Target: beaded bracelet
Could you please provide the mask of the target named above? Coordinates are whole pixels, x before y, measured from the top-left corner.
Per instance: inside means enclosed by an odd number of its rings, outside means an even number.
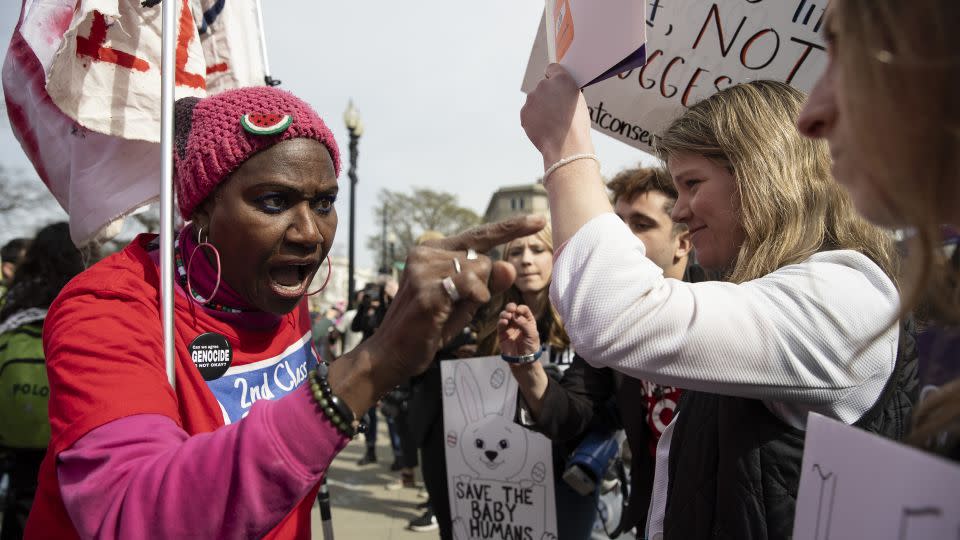
[[[514,356],[503,354],[501,354],[501,358],[505,361],[512,364],[529,364],[538,361],[542,355],[543,350],[542,348],[534,353],[518,356]]]
[[[308,377],[313,398],[323,413],[334,425],[339,431],[348,437],[353,438],[359,433],[365,431],[366,426],[361,422],[354,428],[355,416],[349,406],[338,397],[332,394],[327,377],[329,365],[325,361],[320,363],[317,370],[310,371]]]
[[[549,177],[557,169],[575,161],[582,159],[590,159],[596,162],[599,167],[600,161],[597,155],[592,153],[583,153],[579,154],[575,154],[561,159],[546,169],[539,182],[545,186]]]

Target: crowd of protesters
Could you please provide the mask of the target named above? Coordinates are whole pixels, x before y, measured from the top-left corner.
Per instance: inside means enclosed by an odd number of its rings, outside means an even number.
[[[51,430],[48,415],[49,386],[46,373],[41,336],[48,308],[67,282],[84,270],[83,257],[71,241],[67,224],[60,222],[42,228],[33,239],[14,239],[3,246],[3,262],[5,293],[0,301],[0,419],[0,448],[4,465],[2,473],[8,477],[7,493],[2,502],[3,518],[0,536],[4,540],[22,537],[26,520],[34,498],[40,466],[50,441]]]
[[[826,16],[828,65],[809,96],[781,82],[753,81],[731,86],[689,107],[658,134],[656,149],[664,166],[626,170],[605,185],[592,144],[588,107],[575,81],[560,65],[552,64],[520,113],[523,129],[543,158],[550,216],[521,216],[445,238],[430,232],[411,248],[402,279],[368,285],[353,300],[310,316],[304,298],[329,253],[337,228],[338,147],[324,121],[302,100],[276,88],[250,88],[176,102],[175,181],[180,212],[189,222],[176,236],[175,388],[166,382],[159,312],[159,244],[156,235],[140,235],[121,251],[86,269],[62,222],[4,246],[0,339],[0,443],[8,476],[2,538],[185,538],[309,538],[310,514],[322,479],[335,456],[364,429],[366,449],[357,466],[376,466],[377,417],[388,422],[397,488],[414,487],[419,466],[429,500],[409,528],[453,539],[441,409],[440,363],[455,358],[496,355],[507,361],[519,388],[514,422],[552,439],[559,540],[588,538],[599,522],[644,538],[786,538],[792,534],[807,417],[813,412],[960,462],[960,384],[952,344],[960,317],[959,254],[943,250],[944,224],[960,225],[959,57],[950,32],[960,23],[960,6],[947,0],[888,1],[836,0]],[[612,441],[622,455],[588,479],[570,468],[569,457],[587,440]],[[611,525],[597,514],[598,500],[612,471],[623,489],[624,513]],[[238,120],[249,113],[289,111],[289,123],[277,132],[251,130]],[[267,373],[290,373],[289,385],[270,386]],[[910,230],[900,250],[887,227]],[[210,349],[228,361],[196,363]],[[926,83],[911,86],[920,70]]]

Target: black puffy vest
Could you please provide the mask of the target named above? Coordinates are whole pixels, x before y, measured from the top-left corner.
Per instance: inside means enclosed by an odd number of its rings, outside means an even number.
[[[805,433],[785,423],[768,410],[762,401],[688,391],[681,399],[670,448],[668,493],[664,526],[664,538],[683,540],[713,538],[744,540],[791,538]],[[877,402],[854,426],[897,440],[908,432],[911,412],[918,397],[917,352],[910,324],[901,325],[896,366]]]

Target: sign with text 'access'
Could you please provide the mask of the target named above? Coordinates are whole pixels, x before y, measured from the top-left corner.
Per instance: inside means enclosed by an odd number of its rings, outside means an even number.
[[[693,0],[648,0],[646,8],[646,64],[584,89],[594,129],[644,151],[651,151],[656,135],[688,106],[720,90],[741,82],[763,79],[784,81],[803,91],[809,91],[826,63],[825,46],[820,36],[827,0],[731,0],[708,2]],[[523,91],[530,92],[542,78],[548,62],[547,36],[541,21],[522,86]]]

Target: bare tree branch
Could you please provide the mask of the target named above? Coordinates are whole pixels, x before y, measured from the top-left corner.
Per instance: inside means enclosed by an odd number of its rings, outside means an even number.
[[[405,260],[408,249],[414,245],[417,238],[426,231],[437,231],[447,236],[456,234],[480,223],[481,217],[469,208],[460,206],[455,195],[423,188],[414,188],[412,193],[404,193],[383,189],[378,196],[380,203],[375,209],[377,228],[381,233],[368,237],[367,247],[375,253],[382,266],[391,267],[393,263]],[[396,237],[391,255],[389,243],[385,254],[383,253],[382,228],[384,213],[387,217],[387,238],[392,233]]]
[[[29,211],[48,204],[57,204],[44,184],[38,180],[27,178],[22,172],[0,165],[0,191],[5,194],[0,200],[0,214],[6,213],[18,209]]]
[[[0,200],[0,240],[23,236],[30,236],[40,228],[52,222],[66,219],[66,216],[55,199],[36,175],[29,172],[0,165],[0,193],[4,193]]]

